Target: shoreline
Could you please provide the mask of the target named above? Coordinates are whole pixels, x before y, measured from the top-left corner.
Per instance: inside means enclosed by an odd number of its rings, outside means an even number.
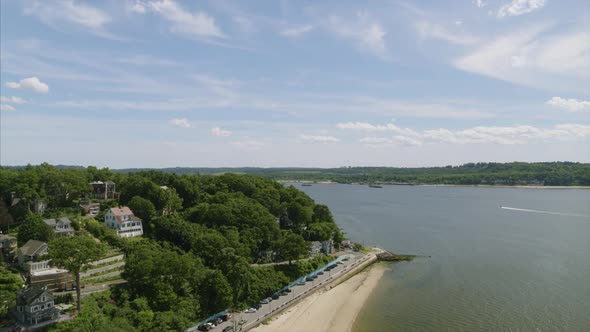
[[[368,268],[352,276],[348,279],[335,286],[328,285],[303,299],[298,303],[266,322],[252,329],[253,332],[265,332],[278,331],[285,332],[318,331],[334,332],[351,331],[355,320],[388,268],[382,264],[372,264]]]
[[[478,184],[468,185],[470,184],[403,184],[381,183],[375,183],[377,184],[387,186],[420,186],[443,187],[459,187],[502,188],[534,189],[590,189],[590,186],[550,186],[528,185],[500,185]],[[338,182],[328,181],[297,180],[277,180],[277,182],[282,183],[302,183],[317,184],[338,184]],[[345,183],[352,185],[359,185],[363,186],[370,185],[367,183]]]

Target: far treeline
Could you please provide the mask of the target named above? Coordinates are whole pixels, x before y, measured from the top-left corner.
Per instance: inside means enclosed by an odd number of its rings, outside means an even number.
[[[17,168],[0,167],[0,228],[16,237],[19,247],[29,239],[49,241],[50,248],[57,248],[65,238],[53,239],[42,219],[68,216],[75,222],[76,236],[100,240],[101,245],[125,252],[126,264],[122,276],[127,282],[108,292],[86,298],[77,319],[52,326],[51,331],[181,331],[209,315],[229,308],[239,310],[250,306],[279,290],[293,280],[331,261],[334,257],[319,255],[307,260],[296,260],[308,256],[311,242],[331,240],[337,248],[344,238],[327,206],[315,203],[310,197],[295,188],[259,176],[230,174],[219,175],[178,175],[154,170],[124,173],[94,167],[61,169],[47,164]],[[122,239],[103,223],[105,210],[118,205],[126,205],[143,220],[144,238]],[[96,216],[80,217],[79,202],[92,191],[91,181],[114,181],[119,200],[99,200],[101,212]],[[40,200],[48,204],[41,216],[31,212],[34,203]],[[14,287],[1,294],[11,294],[7,308],[14,305]],[[289,264],[257,266],[253,263],[283,262]],[[4,264],[0,262],[0,270],[5,270]]]
[[[320,181],[329,181],[341,183],[385,183],[418,184],[482,185],[533,185],[556,186],[590,186],[590,164],[586,163],[564,162],[544,162],[530,163],[522,162],[500,163],[481,163],[469,163],[459,166],[411,168],[385,167],[351,167],[329,168],[188,168],[169,168],[159,169],[163,172],[179,174],[202,174],[239,173],[254,174],[275,180]],[[138,170],[130,169],[120,169],[115,172],[132,172]]]

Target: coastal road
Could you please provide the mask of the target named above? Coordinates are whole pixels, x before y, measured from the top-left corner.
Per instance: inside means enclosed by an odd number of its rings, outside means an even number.
[[[303,297],[323,287],[327,284],[344,275],[362,263],[370,259],[375,254],[352,253],[352,257],[348,261],[344,261],[335,268],[330,271],[325,271],[323,275],[319,275],[315,280],[306,282],[304,285],[296,285],[291,288],[291,292],[276,299],[267,304],[263,304],[255,313],[233,313],[232,319],[217,326],[210,331],[221,331],[228,326],[234,326],[235,331],[245,331],[257,325],[266,319],[298,301]]]

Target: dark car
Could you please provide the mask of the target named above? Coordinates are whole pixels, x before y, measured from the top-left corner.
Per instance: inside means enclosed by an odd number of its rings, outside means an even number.
[[[275,294],[272,295],[272,299],[278,299],[280,295],[275,293]]]
[[[223,319],[219,318],[218,318],[214,320],[213,319],[213,323],[216,325],[220,325],[219,324],[223,323]]]
[[[314,279],[314,278],[310,276],[306,278],[306,281],[313,281]]]
[[[293,292],[292,291],[292,290],[288,288],[283,291],[287,293]]]
[[[231,326],[228,326],[221,331],[223,332],[233,332],[234,330],[235,329]]]

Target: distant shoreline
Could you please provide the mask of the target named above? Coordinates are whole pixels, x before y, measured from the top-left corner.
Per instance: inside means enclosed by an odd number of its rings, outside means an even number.
[[[464,184],[404,184],[378,183],[376,181],[376,184],[387,186],[421,186],[444,187],[470,187],[493,188],[510,188],[533,189],[590,189],[590,186],[554,186],[522,185],[496,185],[476,184],[472,185]],[[301,180],[277,180],[277,182],[282,183],[290,183],[323,184],[338,184],[338,182],[330,181],[323,181]],[[370,185],[367,183],[349,183],[352,185]]]

